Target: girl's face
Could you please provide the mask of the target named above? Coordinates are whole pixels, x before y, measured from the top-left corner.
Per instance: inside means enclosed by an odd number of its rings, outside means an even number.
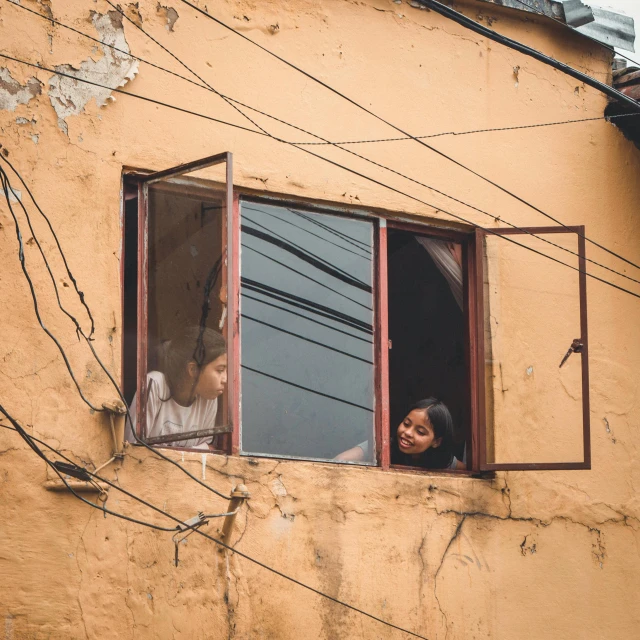
[[[423,453],[430,448],[436,448],[440,446],[443,438],[435,438],[434,430],[429,420],[426,409],[415,409],[409,413],[398,427],[397,432],[397,438],[398,446],[401,452],[410,455],[415,455]]]
[[[223,354],[216,359],[204,366],[200,372],[197,383],[193,392],[206,400],[212,400],[217,398],[224,392],[227,381],[227,355]]]

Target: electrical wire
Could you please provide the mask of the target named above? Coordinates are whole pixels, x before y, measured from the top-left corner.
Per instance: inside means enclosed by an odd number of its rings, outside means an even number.
[[[300,271],[246,244],[242,243],[241,247],[247,249],[276,264],[277,264],[285,269],[294,273],[301,277],[306,279],[339,296],[344,299],[349,301],[356,305],[361,307],[368,311],[372,311],[372,308],[350,297],[312,277],[307,275]]]
[[[260,299],[245,293],[242,293],[242,298],[251,300],[272,307],[301,318],[347,336],[350,338],[358,340],[370,344],[374,343],[370,340],[366,339],[341,330],[336,327],[323,323],[303,314],[298,313],[292,310]]]
[[[612,287],[640,299],[640,295],[588,272],[572,266],[542,252],[527,246],[501,234],[497,231],[477,224],[459,215],[409,194],[384,183],[302,147],[295,147],[317,158],[364,179],[429,207],[486,233],[500,237],[507,241],[547,258],[559,264],[584,274],[588,277]],[[32,67],[45,70],[55,74],[111,90],[122,94],[140,98],[147,101],[211,120],[260,135],[271,136],[242,126],[230,123],[171,105],[149,98],[128,92],[117,88],[113,88],[25,61],[0,53],[1,57]],[[602,246],[589,239],[579,232],[574,231],[566,225],[557,221],[562,227],[597,246]],[[607,251],[635,267],[634,263],[603,247]],[[546,242],[550,242],[542,238],[538,238]],[[524,232],[536,236],[529,232]],[[201,482],[195,477],[196,481]]]
[[[12,208],[8,192],[14,193],[6,173],[0,166],[0,178],[7,203],[14,221],[19,245],[19,257],[23,273],[28,282],[34,307],[39,324],[56,345],[62,356],[67,369],[75,384],[82,399],[89,407],[98,412],[105,412],[104,408],[96,407],[85,397],[76,379],[63,347],[52,332],[48,330],[42,321],[39,311],[35,290],[25,262],[24,247],[18,221]],[[225,499],[229,499],[229,496],[215,489],[195,476],[176,461],[165,455],[156,448],[146,444],[132,429],[133,435],[137,442],[155,455],[180,469],[189,477],[203,487]],[[99,357],[90,339],[84,333],[75,320],[77,334],[83,338],[90,349],[94,358],[113,386],[125,408],[127,419],[133,424],[127,403],[117,383],[108,369]],[[48,263],[46,256],[43,251],[32,226],[29,221],[29,226],[46,265],[55,290],[58,287]],[[11,165],[12,169],[20,178],[24,182],[15,168]],[[40,207],[36,204],[37,210],[42,211]],[[31,197],[35,204],[35,199],[30,192]],[[57,300],[60,305],[60,299],[57,294]],[[6,160],[0,153],[0,158]],[[25,208],[25,215],[29,218]]]
[[[363,255],[343,246],[333,242],[330,240],[311,231],[284,218],[277,216],[270,211],[249,207],[243,200],[242,209],[244,211],[248,210],[257,212],[261,214],[265,214],[280,221],[288,224],[332,245],[366,260],[371,261],[371,257]]]
[[[241,363],[242,368],[265,377],[272,379],[289,386],[341,403],[373,413],[373,409],[332,395],[324,393],[312,388],[304,386],[257,369]]]
[[[13,428],[0,424],[3,428],[16,431],[27,443],[34,452],[51,466],[72,494],[87,505],[121,519],[150,528],[162,531],[175,532],[181,527],[189,529],[230,552],[282,578],[337,604],[384,625],[388,627],[422,640],[428,640],[426,637],[406,629],[365,611],[357,607],[323,592],[250,556],[201,530],[200,526],[193,526],[185,525],[183,521],[166,511],[139,497],[106,479],[84,468],[78,466],[69,458],[43,441],[31,436],[0,405],[0,410],[12,424]],[[109,510],[82,497],[67,483],[65,479],[39,448],[34,445],[34,441],[39,442],[80,470],[100,481],[105,483],[158,513],[177,523],[176,527],[170,529],[132,518],[123,514]]]
[[[242,219],[261,229],[267,234],[281,240],[287,247],[285,250],[297,256],[298,251],[311,260],[310,264],[314,264],[316,260],[329,269],[328,274],[333,275],[334,270],[347,279],[341,277],[337,278],[343,281],[349,283],[353,282],[355,286],[371,293],[371,287],[365,282],[348,272],[318,255],[304,248],[299,244],[291,242],[290,238],[282,235],[251,218],[245,214],[243,208]],[[323,271],[325,270],[320,267],[316,267]],[[301,259],[306,261],[306,257]]]
[[[300,339],[327,349],[365,363],[371,365],[375,364],[373,362],[350,353],[336,348],[319,341],[317,341],[307,337],[272,324],[246,314],[242,312],[241,317],[268,327],[275,330]]]
[[[118,7],[114,5],[110,0],[105,1],[116,10],[132,24],[163,50],[176,60],[182,66],[207,87],[231,106],[239,113],[243,116],[263,133],[277,141],[299,148],[296,144],[277,137],[271,134],[243,112],[241,108],[236,105],[241,105],[254,111],[321,140],[325,143],[329,143],[333,146],[383,169],[391,172],[415,183],[425,187],[450,199],[490,217],[494,218],[496,217],[478,208],[468,204],[433,187],[411,178],[401,173],[354,152],[348,149],[344,149],[336,144],[332,143],[317,135],[271,115],[239,102],[224,95],[218,91],[193,70],[185,63],[129,17]],[[513,197],[551,219],[558,224],[568,229],[568,226],[553,218],[541,210],[502,187],[496,183],[488,179],[439,150],[416,138],[413,138],[418,142],[432,151],[452,162]],[[626,279],[639,283],[639,281],[616,270],[601,264],[589,258],[584,259],[595,264]],[[567,248],[557,244],[546,238],[539,238],[544,242],[579,257],[577,253]],[[516,225],[504,221],[510,226],[533,236],[535,234]],[[590,240],[584,237],[595,245],[620,258],[621,257],[597,243]],[[634,264],[623,258],[622,258],[630,264],[640,269],[640,266]],[[399,131],[408,135],[410,135],[399,129]],[[187,4],[194,6],[190,3],[183,0]],[[196,8],[201,12],[203,10]],[[578,232],[579,236],[583,235]],[[301,216],[298,212],[294,212]],[[319,224],[315,221],[312,222]]]
[[[356,329],[368,334],[373,334],[373,330],[372,325],[358,319],[354,317],[317,303],[311,300],[297,296],[285,291],[248,278],[241,275],[241,287],[290,305],[326,318],[345,325],[351,328]]]
[[[219,92],[208,84],[199,84],[181,75],[169,70],[163,68],[158,65],[137,57],[123,50],[113,47],[117,50],[145,63],[155,67],[198,86],[210,90],[230,104],[234,103],[242,106],[274,120],[301,131],[307,134],[320,139],[323,142],[317,143],[294,143],[275,137],[261,127],[234,105],[231,105],[250,122],[259,129],[262,134],[272,138],[277,141],[292,145],[298,148],[298,144],[310,145],[315,144],[330,145],[357,156],[358,157],[379,167],[389,171],[427,188],[437,193],[471,208],[483,214],[492,217],[496,217],[491,214],[478,208],[464,202],[445,193],[421,182],[413,179],[403,174],[381,164],[373,161],[365,157],[338,146],[340,143],[331,142],[301,128],[252,107],[244,104]],[[471,172],[478,177],[484,180],[530,207],[548,217],[565,228],[569,228],[565,224],[547,214],[509,191],[504,189],[492,181],[487,179],[466,166],[461,164],[457,161],[442,153],[438,150],[428,145],[425,145],[433,151],[441,155],[447,159],[457,164],[462,168]],[[194,72],[170,51],[151,36],[132,20],[120,9],[107,0],[112,7],[121,14],[135,26],[140,29],[143,33],[175,59],[183,66],[199,79],[204,82],[199,75]],[[586,260],[608,271],[616,274],[624,278],[638,283],[639,281],[631,277],[616,270],[606,266],[590,258],[585,258]],[[600,244],[584,236],[586,240],[613,255],[635,267],[640,268],[639,266],[620,255],[612,251]],[[551,241],[548,239],[537,236],[544,242],[571,254],[577,255],[575,252]],[[106,46],[112,46],[112,45],[96,39],[57,21],[52,21],[77,33],[97,41]],[[417,137],[408,135],[404,138],[395,138],[398,139],[412,139],[419,141],[424,138],[433,137],[440,135],[449,135],[447,134],[435,134],[435,136],[421,136]],[[521,228],[505,220],[502,221],[513,228],[521,230]],[[32,10],[28,9],[28,10],[38,16],[51,21],[50,19]],[[360,105],[356,105],[377,118],[377,116]],[[240,127],[251,132],[260,133],[257,131]],[[525,233],[534,236],[533,232],[526,230]],[[16,6],[23,8],[10,0],[6,0]],[[621,116],[636,115],[640,115],[640,114],[621,114]],[[530,127],[545,126],[543,125],[530,125]],[[381,120],[390,126],[394,126],[384,120]],[[591,120],[589,119],[582,119],[575,122]],[[501,129],[493,129],[496,130],[507,130],[510,128],[503,128]],[[127,92],[123,92],[129,95],[134,95]],[[579,236],[583,235],[579,232],[577,232]],[[255,44],[257,44],[250,40],[249,41]],[[343,97],[347,97],[340,94]],[[320,82],[325,86],[324,83]],[[224,123],[228,124],[232,123]],[[391,140],[395,139],[387,139]]]
[[[334,143],[333,146],[372,164],[431,190],[441,195],[481,213],[484,215],[495,219],[495,216],[485,211],[421,182],[354,152],[348,149],[344,149]],[[195,72],[187,65],[170,51],[151,36],[132,20],[125,15],[120,9],[116,9],[124,16],[154,42],[175,59],[186,69],[202,82],[205,82],[209,88],[228,102],[232,102],[236,104],[242,104],[235,100],[225,97],[207,83]],[[462,164],[423,142],[419,143],[449,160],[457,164],[462,168],[473,173],[484,180],[497,187],[519,200],[528,206],[533,206],[489,180]],[[581,258],[577,253],[548,239],[537,235],[531,231],[520,227],[509,222],[502,220],[511,227],[523,232],[529,235],[537,237],[546,243],[575,256]],[[247,118],[253,125],[257,127],[266,135],[279,142],[285,143],[308,152],[308,150],[299,148],[296,144],[274,136],[265,129],[259,126],[255,121],[250,118],[238,107],[234,106],[236,110]],[[247,107],[250,109],[275,120],[319,139],[326,143],[330,143],[323,138],[294,125],[251,107]],[[640,284],[638,280],[600,263],[592,259],[584,257],[586,260],[606,270],[622,277]],[[299,212],[291,210],[294,213],[320,226],[325,226],[317,221],[308,218]],[[550,218],[559,224],[568,230],[568,227],[555,218]],[[542,210],[535,209],[548,217]],[[337,235],[340,233],[332,229],[332,232]],[[323,157],[316,154],[311,154],[323,159]],[[583,236],[579,231],[576,235]],[[113,6],[110,0],[106,1]],[[597,243],[590,241],[599,246],[603,247]],[[613,253],[610,250],[606,249],[609,253]],[[629,263],[634,266],[638,266],[633,263]]]
[[[405,136],[389,138],[356,140],[317,142],[296,142],[293,144],[315,146],[381,143],[412,140],[413,138],[424,139],[447,136],[455,136],[536,128],[599,121],[608,121],[619,118],[638,117],[640,114],[632,113],[576,119],[524,125],[478,129],[463,131],[451,131],[425,135],[413,136]],[[14,0],[3,0],[9,3],[55,25],[68,30],[101,45],[128,56],[137,61],[176,77],[193,85],[208,91],[212,91],[208,86],[132,53],[61,22],[18,3]],[[250,105],[244,104],[225,94],[226,98],[246,108],[254,110]],[[592,39],[590,36],[584,36]]]
[[[242,105],[242,106],[281,123],[321,140],[322,142],[317,144],[331,145],[374,165],[397,175],[437,193],[447,198],[459,203],[493,219],[497,218],[492,214],[452,196],[446,193],[420,181],[414,179],[404,174],[384,165],[352,151],[338,146],[341,143],[333,143],[311,132],[305,130],[292,124],[240,102],[221,93],[216,90],[208,84],[202,85],[194,82],[178,74],[143,60],[145,62],[185,80],[191,82],[197,86],[211,91],[222,98],[229,103],[233,102],[237,105]],[[277,141],[299,148],[298,143],[294,143],[277,137],[272,135],[268,131],[261,127],[250,118],[240,109],[234,105],[234,109],[243,115],[251,123],[261,131],[255,131],[251,129],[238,127],[249,132],[258,133],[270,137]],[[547,238],[542,237],[529,230],[520,227],[503,219],[502,220],[504,223],[513,228],[522,231],[526,234],[540,238],[544,242],[561,250],[575,256],[580,257],[576,252],[555,243]],[[118,8],[113,5],[107,0],[110,4],[155,43],[177,60],[188,70],[203,82],[199,75],[193,71],[183,62],[140,27],[127,16]],[[634,278],[605,265],[590,258],[585,257],[586,261],[626,279],[640,284],[640,281]],[[610,253],[612,252],[595,242],[590,240],[585,236],[585,238],[597,246],[604,249]],[[615,253],[612,253],[635,267],[636,265]],[[550,218],[567,229],[568,227],[554,218]],[[474,173],[474,171],[461,164],[461,167]],[[443,156],[439,151],[429,146],[429,148]],[[445,155],[446,158],[458,164],[455,160]],[[219,122],[233,126],[237,126],[230,123]],[[523,200],[521,201],[529,206],[533,206]],[[316,224],[321,224],[316,221],[310,220]],[[131,95],[135,95],[128,92],[122,92]],[[519,199],[517,195],[509,194]],[[477,173],[480,178],[485,179]],[[412,136],[406,139],[413,139]],[[303,143],[306,144],[316,144],[314,143]],[[583,235],[578,232],[579,236]],[[543,211],[539,211],[545,215]],[[102,43],[108,46],[107,43]],[[499,185],[494,185],[500,188]],[[117,51],[123,51],[119,49]],[[194,113],[192,115],[198,115]],[[6,1],[11,2],[11,0]],[[297,214],[298,212],[293,212]]]
[[[181,0],[184,4],[257,47],[261,50],[360,109],[371,116],[409,138],[415,141],[493,186],[556,223],[566,228],[569,227],[549,214],[474,170],[405,131],[344,94],[323,81],[271,51],[188,0]],[[518,50],[529,55],[535,52],[540,60],[548,64],[554,63],[561,66],[562,70],[571,68],[519,43],[498,34],[433,0],[417,0],[449,18],[454,14],[481,29],[483,34],[504,44],[508,41]],[[623,94],[573,69],[587,84],[596,83],[604,89],[612,92],[624,102],[628,102],[636,112],[640,112],[640,105]],[[584,239],[597,247],[639,269],[640,266],[584,235]]]

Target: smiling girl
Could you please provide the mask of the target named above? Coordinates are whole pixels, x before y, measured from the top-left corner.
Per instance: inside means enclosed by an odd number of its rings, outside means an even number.
[[[391,463],[397,465],[435,469],[464,469],[466,465],[456,459],[452,452],[453,444],[453,422],[449,411],[445,404],[434,398],[429,398],[420,401],[410,408],[407,414],[397,429],[396,434],[391,443]],[[336,456],[336,460],[355,462],[366,460],[369,443],[365,442]]]
[[[181,335],[169,342],[166,348],[162,371],[150,371],[147,377],[147,438],[184,433],[213,428],[215,424],[218,406],[218,398],[224,391],[227,381],[227,361],[225,340],[220,334],[210,329],[205,329],[201,336],[200,327],[190,327]],[[208,449],[213,435],[169,442],[162,446]],[[135,396],[130,408],[130,414],[135,424],[137,398]],[[126,439],[130,442],[135,442],[131,425],[128,421]]]

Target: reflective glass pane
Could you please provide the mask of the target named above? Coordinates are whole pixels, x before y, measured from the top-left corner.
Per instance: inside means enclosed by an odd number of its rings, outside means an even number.
[[[158,445],[205,449],[220,445],[220,436],[212,434],[212,430],[226,423],[224,396],[226,388],[226,349],[224,337],[225,303],[223,281],[224,217],[224,194],[197,186],[189,186],[166,182],[150,184],[148,191],[148,302],[147,415],[145,434],[146,440]]]
[[[560,463],[581,462],[583,458],[582,356],[577,353],[571,354],[563,366],[559,366],[575,338],[581,338],[580,325],[579,273],[516,244],[510,240],[578,268],[578,247],[577,236],[572,233],[543,234],[539,238],[524,234],[487,237],[485,247],[485,365],[487,424],[487,463]]]
[[[241,307],[242,415],[241,448],[244,453],[319,459],[329,459],[360,444],[363,462],[372,463],[376,457],[373,439],[374,407],[373,295],[372,290],[373,256],[373,225],[369,222],[246,201],[241,204]]]

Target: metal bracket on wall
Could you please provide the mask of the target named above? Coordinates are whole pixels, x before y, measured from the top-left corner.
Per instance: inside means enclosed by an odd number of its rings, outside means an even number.
[[[243,484],[238,484],[231,493],[231,497],[227,511],[229,514],[225,518],[220,538],[225,544],[229,544],[230,536],[237,512],[244,503],[244,501],[250,498],[250,494],[245,485]],[[225,551],[224,547],[219,547],[219,551]]]

